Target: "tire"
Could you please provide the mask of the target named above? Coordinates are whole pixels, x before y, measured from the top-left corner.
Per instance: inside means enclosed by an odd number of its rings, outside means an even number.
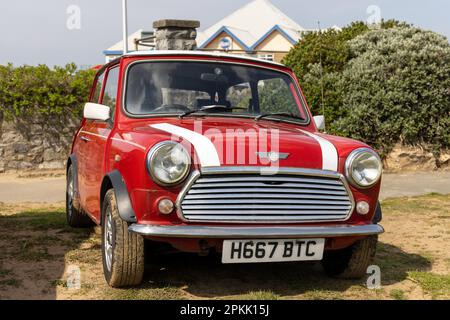
[[[326,252],[322,264],[325,271],[329,276],[344,279],[359,279],[365,276],[368,268],[372,263],[374,259],[378,240],[378,236],[370,236],[357,242],[350,247],[340,250]]]
[[[77,209],[74,205],[75,190],[74,185],[75,178],[74,172],[72,164],[67,171],[66,196],[66,216],[67,222],[70,227],[77,228],[85,228],[93,226],[93,222],[88,215],[84,214],[81,209]]]
[[[106,281],[110,286],[115,288],[139,285],[142,281],[144,272],[144,240],[142,236],[130,233],[128,230],[128,223],[121,219],[118,212],[116,199],[114,190],[112,189],[106,193],[102,210],[102,252],[103,268]]]

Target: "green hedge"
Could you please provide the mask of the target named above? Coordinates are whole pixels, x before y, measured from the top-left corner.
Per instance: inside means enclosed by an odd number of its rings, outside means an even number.
[[[35,116],[35,115],[48,116],[58,115],[71,116],[76,116],[80,115],[84,103],[87,101],[95,73],[93,70],[78,70],[74,64],[69,64],[64,67],[56,67],[52,70],[46,65],[13,67],[12,65],[0,66],[0,111],[7,118]]]

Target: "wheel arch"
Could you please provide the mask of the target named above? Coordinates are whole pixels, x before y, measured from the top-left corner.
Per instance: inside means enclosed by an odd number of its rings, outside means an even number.
[[[102,210],[105,196],[109,189],[113,189],[116,197],[118,211],[121,218],[123,220],[130,223],[136,223],[137,221],[135,213],[131,203],[131,200],[124,180],[118,169],[107,174],[103,179],[100,190],[100,207]],[[100,222],[103,223],[103,221]]]
[[[374,215],[373,222],[375,224],[377,224],[381,222],[383,218],[381,203],[378,200],[376,210]]]

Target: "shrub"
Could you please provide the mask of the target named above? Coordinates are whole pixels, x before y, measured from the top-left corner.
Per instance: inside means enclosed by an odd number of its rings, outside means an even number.
[[[352,59],[345,67],[339,84],[343,97],[343,117],[335,123],[336,128],[347,135],[364,141],[379,149],[382,153],[387,154],[397,142],[412,145],[417,144],[432,145],[435,156],[439,156],[441,147],[450,147],[450,44],[445,37],[430,31],[425,31],[412,27],[400,27],[387,30],[376,30],[368,32],[348,42]]]
[[[430,31],[423,31],[407,24],[391,20],[382,23],[379,29],[372,30],[361,22],[354,23],[340,31],[330,30],[321,33],[315,32],[307,33],[285,58],[284,62],[294,70],[300,81],[309,104],[314,114],[322,114],[322,80],[324,89],[327,130],[332,133],[343,135],[362,140],[380,150],[383,156],[390,152],[394,144],[399,142],[409,145],[421,144],[425,148],[431,146],[435,157],[439,156],[441,149],[450,147],[450,122],[449,106],[450,56],[448,39]],[[320,65],[320,53],[322,53],[323,71]]]
[[[337,82],[343,69],[351,58],[351,54],[348,42],[360,35],[368,32],[371,30],[364,22],[354,22],[341,30],[329,29],[322,32],[309,32],[305,33],[302,39],[289,53],[282,62],[291,67],[298,77],[309,105],[314,114],[323,114],[322,107],[322,79],[320,63],[322,57],[325,106],[326,110],[325,115],[328,123],[331,123],[342,116],[341,106],[343,101],[341,92]],[[394,20],[388,20],[381,23],[380,28],[385,29],[408,25]],[[337,133],[335,127],[331,126],[332,132]]]

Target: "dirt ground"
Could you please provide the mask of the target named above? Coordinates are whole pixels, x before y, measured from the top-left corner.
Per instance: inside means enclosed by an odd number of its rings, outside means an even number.
[[[382,288],[375,290],[367,289],[365,279],[357,281],[346,281],[327,278],[319,263],[299,263],[263,265],[222,265],[218,256],[200,257],[195,255],[178,253],[148,254],[144,283],[139,287],[131,289],[111,289],[105,283],[102,272],[99,229],[73,229],[66,227],[63,204],[47,205],[38,204],[0,205],[0,299],[421,299],[450,299],[450,196],[434,194],[420,197],[391,199],[383,201],[384,217],[383,224],[387,232],[381,236],[375,263],[381,268]],[[81,269],[81,289],[69,288],[67,271],[75,266]]]

